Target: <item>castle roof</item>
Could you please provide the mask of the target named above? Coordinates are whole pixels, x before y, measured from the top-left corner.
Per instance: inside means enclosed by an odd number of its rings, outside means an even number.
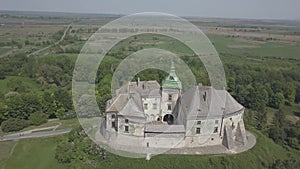
[[[128,101],[124,107],[119,111],[119,115],[134,117],[146,118],[142,108],[141,103],[137,103],[137,101],[133,98],[135,97],[130,97],[128,100]]]
[[[116,95],[122,94],[133,93],[137,93],[142,97],[160,97],[160,86],[158,82],[156,81],[138,81],[136,82],[130,82],[125,85],[124,85],[119,89],[116,90]]]
[[[181,98],[180,112],[181,116],[185,116],[186,119],[193,119],[211,117],[217,117],[234,113],[243,109],[243,106],[238,103],[226,90],[217,90],[214,88],[210,86],[195,86],[184,93]]]
[[[172,60],[172,63],[171,68],[169,74],[165,80],[164,80],[162,84],[162,88],[180,89],[180,90],[182,89],[182,85],[180,80],[179,79],[176,74],[174,64]]]

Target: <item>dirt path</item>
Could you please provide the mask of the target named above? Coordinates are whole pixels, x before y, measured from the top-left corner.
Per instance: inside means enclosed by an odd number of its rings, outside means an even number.
[[[39,54],[39,53],[44,51],[56,45],[57,45],[64,40],[67,34],[71,27],[71,24],[69,24],[65,30],[63,35],[62,35],[61,39],[53,44],[46,47],[38,50],[27,55],[27,57],[28,57]]]

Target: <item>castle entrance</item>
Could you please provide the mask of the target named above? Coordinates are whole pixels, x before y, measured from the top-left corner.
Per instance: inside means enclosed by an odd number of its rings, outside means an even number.
[[[169,125],[170,125],[174,123],[174,116],[171,114],[167,114],[163,117],[163,121],[167,122]]]

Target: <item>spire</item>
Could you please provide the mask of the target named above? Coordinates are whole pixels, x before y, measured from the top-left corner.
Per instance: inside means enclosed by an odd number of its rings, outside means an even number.
[[[172,59],[171,64],[170,74],[173,73],[175,74],[175,68],[173,60]]]
[[[171,64],[171,66],[170,71],[168,76],[163,82],[162,87],[165,88],[170,88],[177,89],[181,90],[182,88],[181,82],[177,76],[176,73],[174,63],[172,59]]]

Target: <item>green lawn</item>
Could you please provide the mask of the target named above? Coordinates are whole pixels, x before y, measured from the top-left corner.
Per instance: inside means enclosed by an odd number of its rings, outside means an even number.
[[[5,163],[5,169],[62,169],[67,168],[56,161],[54,157],[55,153],[55,150],[58,142],[62,136],[57,136],[59,137],[50,137],[46,138],[30,139],[20,140],[18,144],[16,146],[12,155]]]
[[[299,152],[289,151],[278,145],[273,142],[273,141],[254,129],[252,129],[257,137],[257,143],[254,148],[246,152],[240,154],[232,155],[205,155],[201,156],[195,155],[162,155],[154,156],[149,162],[144,159],[132,159],[114,156],[111,162],[105,167],[113,169],[117,168],[148,169],[173,169],[194,169],[202,168],[206,169],[225,168],[239,169],[241,168],[245,169],[264,168],[268,168],[269,163],[271,163],[277,159],[289,159],[288,154],[291,154],[293,157],[298,158],[300,154]]]
[[[274,143],[273,141],[254,129],[250,129],[257,137],[257,143],[254,148],[246,152],[240,154],[232,155],[160,155],[152,157],[151,161],[147,161],[144,159],[134,159],[121,157],[113,155],[109,155],[109,160],[105,161],[99,161],[98,166],[105,169],[121,169],[125,168],[138,169],[182,169],[194,169],[203,168],[208,169],[223,168],[227,167],[228,168],[238,169],[243,168],[247,169],[258,168],[268,168],[268,165],[277,159],[285,160],[291,157],[298,158],[300,154],[300,152],[298,151],[286,149]],[[19,141],[11,157],[6,162],[6,169],[54,169],[68,168],[60,164],[54,159],[55,152],[55,148],[63,136],[59,136],[57,137],[52,137],[36,139],[28,139]]]
[[[9,158],[11,154],[13,149],[17,143],[16,141],[8,141],[6,142],[0,142],[0,169],[2,169],[4,165],[4,162]]]

